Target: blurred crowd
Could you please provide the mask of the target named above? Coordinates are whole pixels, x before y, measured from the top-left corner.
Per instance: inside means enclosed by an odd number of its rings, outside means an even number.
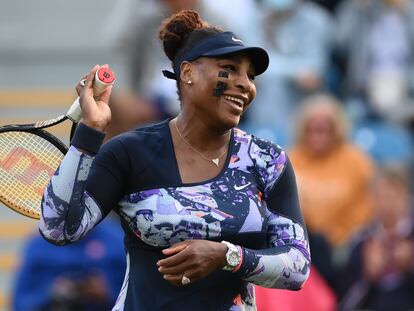
[[[105,33],[115,52],[122,56],[128,83],[115,89],[112,99],[113,120],[107,139],[136,126],[175,116],[179,109],[175,82],[164,78],[161,71],[172,66],[163,54],[157,35],[159,25],[165,16],[183,9],[196,9],[208,22],[233,31],[248,44],[263,46],[270,55],[270,66],[266,73],[256,80],[258,96],[243,118],[240,128],[260,136],[264,133],[287,150],[295,169],[301,204],[309,232],[313,265],[311,277],[301,292],[293,294],[282,291],[257,289],[258,296],[270,303],[258,302],[259,310],[300,310],[302,305],[307,310],[414,310],[414,220],[413,216],[412,151],[414,123],[414,0],[239,0],[235,1],[213,0],[119,0],[108,21]],[[19,302],[23,289],[18,285],[16,296]],[[314,299],[325,299],[325,303],[317,305]],[[16,306],[16,310],[30,310]]]

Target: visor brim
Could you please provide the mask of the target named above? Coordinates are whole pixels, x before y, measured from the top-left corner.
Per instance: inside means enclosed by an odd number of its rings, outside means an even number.
[[[225,56],[237,53],[246,53],[250,58],[255,69],[255,76],[259,75],[266,71],[268,67],[269,63],[269,57],[266,51],[259,47],[254,47],[232,46],[227,46],[229,47],[224,47],[209,51],[203,54],[202,56],[211,57],[218,57]]]

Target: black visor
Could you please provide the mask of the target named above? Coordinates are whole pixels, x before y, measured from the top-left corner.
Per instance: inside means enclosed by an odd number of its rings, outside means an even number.
[[[231,55],[231,54],[244,52],[249,56],[255,69],[255,75],[260,75],[266,70],[269,64],[269,57],[267,53],[263,48],[257,47],[248,47],[244,45],[242,40],[238,39],[234,33],[230,32],[224,32],[208,38],[202,41],[174,61],[174,73],[166,70],[163,71],[164,76],[168,78],[178,80],[180,73],[180,67],[182,62],[186,61],[190,62],[200,57],[215,57]]]

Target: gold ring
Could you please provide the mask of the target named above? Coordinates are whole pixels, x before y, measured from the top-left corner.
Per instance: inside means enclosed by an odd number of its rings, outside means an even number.
[[[181,281],[182,285],[186,285],[190,283],[191,283],[191,281],[188,277],[184,276],[183,276]]]

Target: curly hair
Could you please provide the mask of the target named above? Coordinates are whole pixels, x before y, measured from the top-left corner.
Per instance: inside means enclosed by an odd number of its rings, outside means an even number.
[[[171,60],[173,69],[177,59],[192,48],[199,42],[205,39],[220,33],[224,31],[219,28],[212,26],[202,19],[200,15],[196,11],[190,10],[183,10],[164,20],[159,31],[159,38],[162,42],[164,51],[167,57]],[[177,81],[177,90],[178,98],[181,100],[180,84],[178,79]]]

